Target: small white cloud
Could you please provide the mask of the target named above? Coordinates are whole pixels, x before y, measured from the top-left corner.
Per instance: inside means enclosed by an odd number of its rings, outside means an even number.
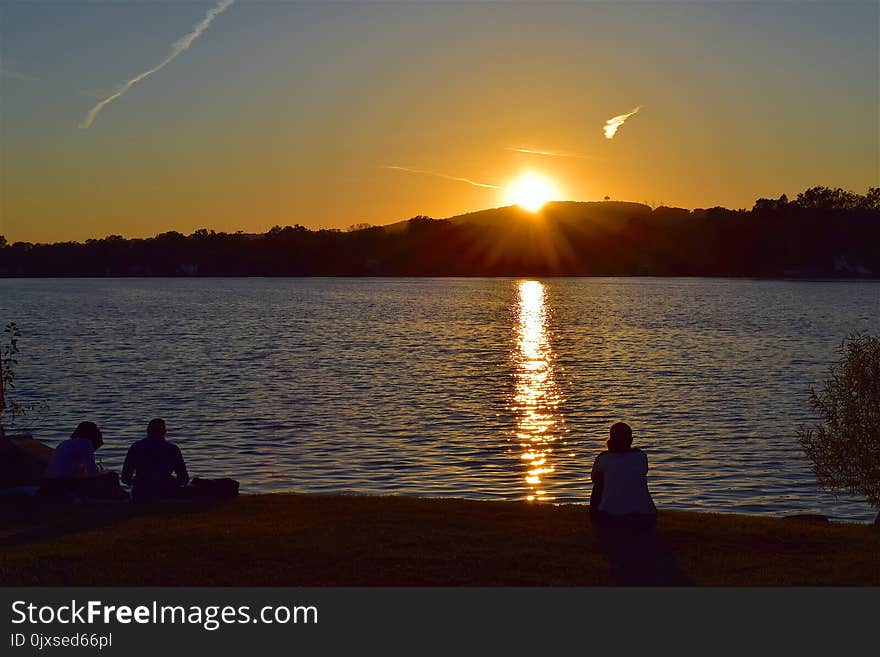
[[[613,117],[607,120],[603,128],[604,134],[607,139],[612,139],[621,125],[630,117],[638,112],[643,106],[638,106],[628,113]]]

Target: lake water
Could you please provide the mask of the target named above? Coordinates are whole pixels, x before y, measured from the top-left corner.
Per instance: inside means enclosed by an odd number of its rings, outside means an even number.
[[[807,402],[809,388],[822,382],[843,338],[855,331],[880,332],[880,284],[872,282],[767,281],[706,279],[576,279],[0,279],[0,321],[16,320],[23,332],[17,389],[25,399],[45,399],[49,405],[20,424],[51,445],[67,436],[79,420],[96,420],[104,430],[106,444],[98,453],[106,466],[119,469],[128,444],[141,436],[148,418],[164,416],[194,475],[237,477],[244,491],[352,492],[582,502],[589,498],[589,471],[613,421],[627,420],[650,460],[650,487],[659,507],[767,514],[821,512],[838,519],[869,521],[875,513],[863,500],[820,493],[794,436],[798,424],[815,420]]]

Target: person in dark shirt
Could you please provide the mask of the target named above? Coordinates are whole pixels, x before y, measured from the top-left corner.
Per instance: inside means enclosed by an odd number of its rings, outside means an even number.
[[[178,497],[182,487],[188,483],[189,477],[180,449],[174,444],[166,440],[167,429],[163,419],[152,419],[147,426],[147,437],[136,442],[130,447],[124,462],[121,479],[124,484],[132,485],[132,499],[137,502],[150,501]]]

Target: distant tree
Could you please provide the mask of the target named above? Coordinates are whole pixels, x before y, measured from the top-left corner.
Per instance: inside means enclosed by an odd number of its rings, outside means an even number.
[[[2,235],[0,235],[0,248],[6,248],[8,245],[7,239]]]
[[[752,211],[757,214],[762,214],[771,212],[775,211],[776,203],[774,200],[766,198],[757,198],[753,207]]]
[[[834,189],[821,186],[816,186],[798,194],[796,202],[800,207],[814,209],[837,210],[846,210],[864,208],[866,199],[858,194],[838,188]]]
[[[760,198],[756,200],[752,211],[758,214],[765,214],[774,213],[787,207],[789,202],[786,195],[782,194],[778,199],[774,199]]]
[[[612,198],[608,195],[607,195],[603,197],[604,202],[605,201],[608,201]]]
[[[612,231],[588,204],[571,209],[570,220],[557,215],[546,219],[547,236],[565,240],[566,263],[549,264],[537,255],[528,232],[519,231],[518,221],[478,223],[415,216],[400,230],[354,223],[346,232],[335,229],[308,229],[301,225],[275,226],[263,234],[216,232],[203,227],[186,236],[173,230],[145,239],[127,239],[117,235],[77,242],[42,244],[19,242],[0,248],[0,272],[5,276],[42,276],[185,275],[196,267],[200,276],[370,275],[536,275],[549,272],[577,275],[621,275],[645,271],[641,263],[652,262],[652,270],[670,275],[733,275],[784,276],[786,271],[811,271],[836,275],[862,274],[880,278],[880,223],[880,187],[869,188],[864,196],[824,186],[805,190],[795,202],[782,195],[777,199],[758,199],[752,211],[711,208],[689,212],[650,201],[652,221],[629,221],[636,216],[623,216]],[[801,230],[792,231],[792,221],[764,220],[779,217],[804,219]]]
[[[820,486],[836,495],[846,491],[865,496],[871,505],[880,509],[880,336],[853,335],[841,345],[841,359],[833,365],[829,377],[820,391],[811,390],[809,403],[819,414],[821,421],[814,427],[803,426],[798,429],[798,439],[812,465],[812,469]]]
[[[797,195],[796,202],[800,207],[809,208],[820,208],[831,207],[833,200],[833,190],[823,186],[817,186],[808,189],[802,192]]]
[[[357,223],[349,225],[346,230],[348,232],[355,232],[372,228],[373,227],[370,223],[360,222],[362,223]]]
[[[435,222],[434,218],[424,215],[417,215],[408,220],[408,227],[411,232],[418,231],[430,228]]]
[[[185,237],[182,233],[175,231],[169,231],[157,234],[154,239],[158,240],[175,241],[180,241],[185,239]]]
[[[288,225],[284,227],[276,226],[272,227],[264,236],[270,239],[286,238],[291,238],[295,236],[308,234],[311,232],[300,224],[296,224],[295,226]]]

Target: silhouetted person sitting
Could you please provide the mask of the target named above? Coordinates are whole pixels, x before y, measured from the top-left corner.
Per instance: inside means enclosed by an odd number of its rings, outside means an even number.
[[[83,478],[96,476],[102,472],[95,459],[95,451],[103,445],[103,438],[99,427],[93,422],[82,422],[76,428],[69,438],[58,445],[53,452],[44,475],[46,479],[60,480],[64,479]]]
[[[632,447],[632,429],[623,422],[614,424],[611,428],[606,451],[599,454],[594,463],[591,475],[593,486],[590,503],[592,521],[602,548],[610,560],[614,580],[618,585],[659,586],[685,585],[690,583],[688,578],[677,568],[671,546],[656,533],[657,510],[647,487],[648,462],[645,453]]]
[[[625,530],[651,530],[656,523],[657,511],[647,485],[648,462],[645,453],[632,446],[633,439],[631,426],[619,421],[611,427],[609,438],[606,443],[607,450],[598,455],[593,465],[591,476],[593,487],[590,502],[590,510],[593,523],[600,527]]]
[[[132,496],[135,502],[146,502],[179,497],[181,490],[190,480],[179,448],[174,444],[166,440],[166,425],[163,419],[152,419],[147,426],[147,437],[131,445],[124,462],[122,476],[123,483],[132,485]]]
[[[108,500],[118,500],[128,498],[119,485],[116,473],[105,470],[96,462],[95,451],[103,445],[103,437],[99,427],[93,422],[87,421],[79,424],[69,438],[61,443],[55,448],[49,461],[39,490],[40,494],[59,495],[71,494],[75,497]]]

